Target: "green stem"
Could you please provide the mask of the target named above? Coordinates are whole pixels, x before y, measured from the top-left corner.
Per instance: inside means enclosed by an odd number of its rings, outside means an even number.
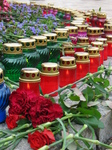
[[[6,84],[12,89],[17,89],[18,87],[18,86],[8,83],[10,82],[5,81]]]
[[[14,85],[19,86],[19,84],[11,80],[7,77],[4,77],[4,80],[8,82],[9,82]]]
[[[25,124],[12,130],[12,132],[16,132],[21,130],[24,129],[31,127],[31,124],[27,124],[29,123]]]
[[[88,127],[85,123],[81,129],[80,129],[76,135],[77,136],[78,136]]]

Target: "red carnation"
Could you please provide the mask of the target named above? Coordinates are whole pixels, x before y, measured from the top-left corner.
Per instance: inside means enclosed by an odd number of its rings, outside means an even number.
[[[56,141],[55,140],[53,133],[49,130],[45,129],[44,130],[43,132],[36,131],[32,134],[28,134],[28,142],[29,142],[32,149],[37,150],[45,145],[48,145]]]

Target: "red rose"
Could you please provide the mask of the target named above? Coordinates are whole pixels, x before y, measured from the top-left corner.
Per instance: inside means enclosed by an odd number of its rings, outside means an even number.
[[[29,142],[32,149],[37,150],[45,145],[48,145],[56,141],[55,140],[53,133],[49,130],[45,129],[44,130],[43,132],[36,131],[32,134],[29,134],[28,137],[28,142]]]
[[[47,145],[49,145],[54,142],[55,142],[55,139],[53,134],[52,131],[45,129],[44,130],[42,133],[46,136],[48,137]]]
[[[19,116],[17,115],[9,115],[8,117],[7,115],[6,122],[9,129],[13,129],[13,128],[17,127],[17,121],[19,120]]]
[[[38,150],[39,148],[44,146],[45,144],[46,146],[46,140],[43,134],[38,131],[36,131],[32,134],[28,134],[28,143],[30,143],[31,148],[35,150]]]

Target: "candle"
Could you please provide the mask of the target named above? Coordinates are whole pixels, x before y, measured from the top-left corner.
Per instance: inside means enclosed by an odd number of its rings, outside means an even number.
[[[90,64],[89,55],[87,52],[76,52],[75,55],[77,68],[76,73],[76,80],[78,80],[84,77],[85,75],[86,77],[86,75],[89,71]]]
[[[36,67],[39,62],[40,58],[40,56],[38,52],[36,50],[35,39],[19,39],[18,42],[22,44],[22,48],[24,56],[26,57],[27,63],[27,67]]]
[[[41,80],[40,84],[43,94],[48,94],[56,90],[58,90],[59,84],[59,76],[58,65],[57,63],[45,62],[47,63],[42,63],[42,71],[40,73]],[[51,96],[55,96],[59,93],[56,93]]]
[[[94,46],[99,48],[100,58],[100,65],[102,65],[104,60],[104,53],[103,42],[100,42],[96,41],[91,43],[93,47]]]
[[[107,49],[107,55],[110,57],[112,57],[112,35],[107,35],[106,38],[107,38],[107,42],[108,46]]]
[[[90,45],[92,43],[90,42],[96,41],[96,38],[99,38],[101,35],[101,29],[97,27],[88,27],[87,29],[87,33],[89,40]]]
[[[62,49],[60,52],[60,56],[73,56],[74,57],[75,52],[73,47],[70,43],[69,45],[69,42],[65,42],[64,44],[63,42]]]
[[[87,25],[77,25],[78,29],[78,37],[87,37]]]
[[[93,73],[98,71],[98,67],[100,66],[100,59],[99,48],[97,47],[88,47],[87,50],[89,54],[90,62],[90,73]]]
[[[69,39],[69,35],[67,31],[61,30],[56,30],[54,31],[57,35],[57,40],[60,41],[68,41]]]
[[[94,10],[92,13],[91,20],[91,25],[94,27],[98,26],[97,25],[97,14]]]
[[[112,24],[104,24],[104,27],[105,37],[108,35],[112,35]]]
[[[64,28],[69,29],[69,35],[73,44],[76,45],[77,41],[78,31],[78,27],[72,26],[67,26]],[[72,38],[73,36],[74,38]],[[75,40],[73,39],[75,38]]]
[[[41,64],[44,62],[48,62],[49,58],[49,49],[47,47],[47,37],[45,36],[31,36],[30,38],[37,40],[36,41],[36,50],[40,56],[40,58],[39,62],[37,66],[38,69],[41,69]]]
[[[65,19],[67,20],[71,20],[71,15],[70,10],[67,10],[66,8],[65,13]]]
[[[89,44],[89,38],[87,37],[78,37],[77,44],[77,45],[82,46],[88,46]],[[84,52],[85,50],[83,47],[81,48],[76,48],[76,52]]]
[[[47,37],[47,47],[49,50],[50,54],[49,61],[52,62],[57,62],[59,60],[60,56],[60,47],[58,43],[57,42],[57,34],[55,33],[45,33],[47,34],[42,34]]]
[[[104,54],[104,60],[107,60],[107,50],[108,46],[107,42],[107,38],[99,38],[97,39],[96,40],[96,41],[103,42]]]
[[[73,57],[68,56],[64,56],[60,58],[59,73],[60,71],[59,78],[59,86],[62,87],[75,82],[76,80],[76,69],[75,58]]]
[[[91,12],[87,12],[85,13],[86,21],[88,24],[90,21]]]
[[[5,67],[5,76],[10,77],[8,78],[14,81],[18,81],[17,82],[19,81],[20,73],[20,72],[22,68],[27,66],[26,59],[22,52],[22,44],[16,43],[5,43],[4,46],[3,53],[3,57],[2,62]]]
[[[98,12],[97,15],[97,19],[98,17],[97,22],[97,26],[102,28],[103,26],[104,28],[104,24],[106,20],[106,14],[103,12]]]
[[[38,97],[40,94],[39,89],[40,77],[40,73],[38,69],[34,68],[23,68],[22,67],[20,76],[19,81],[19,85],[20,89],[26,90],[29,91],[33,91]]]
[[[0,67],[0,123],[4,122],[6,118],[6,110],[5,110],[9,103],[10,90],[9,89],[5,84],[4,82],[3,71]]]

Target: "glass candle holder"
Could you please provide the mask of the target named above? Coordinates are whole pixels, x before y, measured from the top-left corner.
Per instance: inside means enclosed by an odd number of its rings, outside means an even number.
[[[88,47],[87,52],[88,50],[90,62],[90,73],[93,73],[98,71],[98,67],[100,66],[100,59],[99,48],[97,47]]]
[[[100,28],[101,32],[101,38],[105,38],[106,37],[104,32],[104,28]]]
[[[6,118],[6,110],[5,110],[9,103],[10,90],[9,89],[5,84],[4,82],[3,71],[0,67],[0,123],[4,122]]]
[[[100,58],[100,65],[102,65],[104,60],[104,53],[103,42],[101,42],[95,41],[97,42],[93,42],[90,44],[94,47],[98,47],[99,48]]]
[[[36,40],[36,50],[40,56],[40,59],[38,65],[36,66],[40,71],[41,69],[41,64],[44,62],[48,62],[49,58],[49,49],[47,47],[47,37],[45,36],[32,36],[30,37]]]
[[[67,41],[65,42],[69,41],[69,36],[67,31],[59,30],[61,31],[58,30],[53,31],[57,34],[57,41]]]
[[[103,42],[104,54],[104,60],[107,60],[107,48],[108,50],[107,38],[100,38],[96,39],[96,41]]]
[[[87,76],[85,75],[89,72],[90,66],[89,54],[86,52],[76,52],[75,55],[77,68],[76,75],[76,80],[79,80],[85,76]]]
[[[71,20],[71,14],[69,10],[65,10],[65,19],[67,20]]]
[[[17,81],[19,81],[20,73],[20,72],[22,68],[27,66],[26,58],[25,57],[22,52],[22,44],[16,43],[6,43],[5,45],[4,43],[3,58],[2,62],[5,67],[5,76],[6,76],[11,80],[19,82]]]
[[[97,27],[97,13],[96,12],[92,12],[91,20],[91,24],[93,27]]]
[[[48,8],[48,14],[53,14],[53,8],[54,7],[50,6]]]
[[[77,25],[78,29],[78,37],[87,37],[87,25]]]
[[[87,23],[91,22],[90,21],[91,12],[87,12],[85,13],[86,23]]]
[[[78,37],[77,44],[78,45],[83,47],[79,48],[76,48],[76,52],[84,52],[85,50],[85,46],[89,46],[89,38],[87,37]]]
[[[108,35],[112,35],[112,24],[104,24],[104,29],[105,37]]]
[[[28,91],[33,91],[38,97],[40,94],[39,88],[40,80],[40,73],[38,69],[34,68],[22,68],[19,80],[19,85],[20,89]]]
[[[18,42],[22,44],[22,47],[23,53],[26,58],[27,62],[27,67],[36,67],[39,62],[40,58],[39,54],[36,50],[35,39],[19,39]]]
[[[67,26],[64,28],[69,29],[69,35],[71,40],[74,45],[78,44],[77,43],[78,29],[78,27],[72,26]],[[75,41],[74,39],[75,37]]]
[[[65,42],[67,43],[63,43],[62,48],[61,52],[60,50],[60,54],[61,58],[63,56],[70,56],[74,57],[75,51],[74,52],[74,47],[73,46],[68,43],[70,42]]]
[[[100,28],[96,27],[88,27],[87,29],[87,33],[89,40],[90,45],[91,43],[92,42],[97,41],[95,40],[101,36],[101,32]]]
[[[107,42],[108,46],[107,49],[107,55],[110,57],[112,57],[112,35],[107,35],[106,38],[107,38]]]
[[[97,15],[97,19],[98,17],[97,22],[97,26],[101,28],[104,27],[104,24],[106,20],[106,14],[103,12],[98,12]]]
[[[58,8],[54,7],[53,8],[53,14],[56,16],[58,12]]]
[[[60,48],[58,43],[57,42],[57,34],[53,33],[45,33],[47,34],[42,34],[47,37],[47,47],[49,50],[50,54],[49,61],[52,62],[57,62],[59,60],[60,56]]]
[[[57,63],[45,62],[47,63],[42,63],[42,71],[40,72],[41,82],[40,84],[43,94],[48,94],[56,90],[58,90],[59,84],[59,74],[58,67]],[[54,93],[56,94],[52,94],[52,96],[57,96],[58,93]]]
[[[60,58],[59,73],[60,71],[59,76],[59,87],[62,87],[67,85],[70,84],[74,83],[76,80],[76,69],[75,58],[73,57],[68,56],[64,56]]]

